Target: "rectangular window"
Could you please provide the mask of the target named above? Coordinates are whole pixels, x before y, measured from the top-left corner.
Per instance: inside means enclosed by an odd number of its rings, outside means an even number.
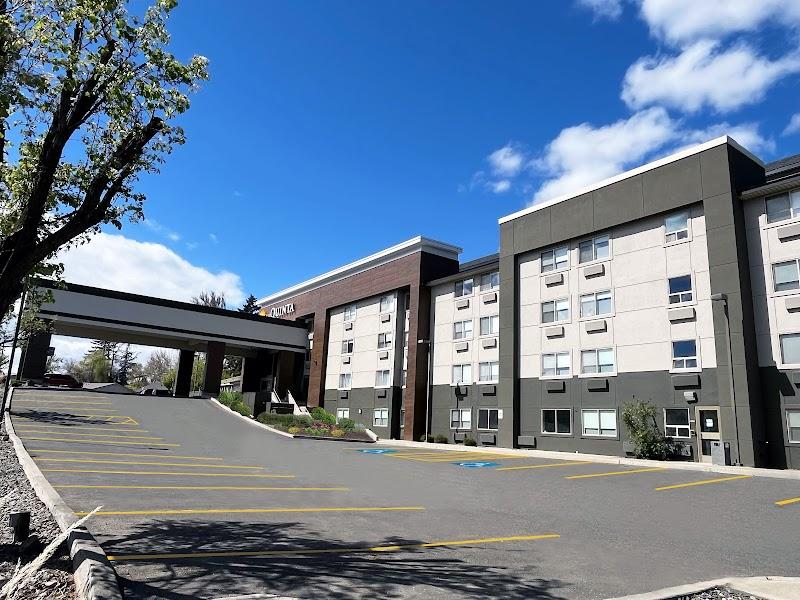
[[[480,287],[481,291],[486,291],[498,288],[500,281],[500,275],[498,270],[494,272],[481,275],[480,283]]]
[[[584,263],[608,258],[609,254],[609,235],[603,235],[590,240],[585,240],[579,244],[579,263]]]
[[[569,254],[567,246],[562,246],[541,253],[541,272],[543,273],[568,267],[569,263]]]
[[[473,320],[466,320],[464,321],[458,321],[453,324],[453,340],[468,339],[472,338],[473,328]]]
[[[787,334],[779,336],[781,353],[781,360],[783,365],[800,364],[800,334]]]
[[[665,243],[671,243],[683,240],[688,239],[689,234],[688,229],[689,216],[688,212],[683,212],[666,217],[665,222]]]
[[[616,416],[616,411],[612,409],[584,409],[582,412],[582,418],[583,436],[616,437],[617,433]]]
[[[375,383],[375,387],[379,388],[384,387],[390,387],[392,383],[391,378],[391,370],[377,370],[376,373]]]
[[[542,367],[541,376],[566,376],[570,375],[571,367],[570,352],[559,352],[557,353],[542,354]]]
[[[453,365],[452,370],[452,383],[458,385],[464,384],[469,386],[472,382],[471,364],[459,364],[457,365]]]
[[[404,348],[408,348],[409,336],[409,332],[407,331],[405,331],[404,336]]]
[[[591,317],[611,314],[612,310],[611,290],[597,292],[580,296],[580,317]]]
[[[483,362],[479,363],[479,382],[497,382],[499,379],[499,362],[495,361],[490,361],[488,362]]]
[[[766,199],[766,206],[767,222],[772,223],[800,216],[800,189],[789,193],[776,196]]]
[[[669,304],[674,304],[693,301],[692,279],[690,275],[672,277],[668,279],[669,292],[668,296]]]
[[[354,350],[354,339],[348,339],[342,341],[342,351],[341,349],[342,354],[352,354]]]
[[[339,376],[339,389],[346,390],[351,389],[352,377],[352,373],[341,373]]]
[[[569,302],[568,298],[558,299],[558,300],[542,302],[541,306],[542,314],[542,323],[551,323],[569,320]]]
[[[689,409],[681,408],[665,408],[664,412],[665,436],[675,438],[691,438]]]
[[[567,435],[571,435],[572,431],[572,409],[542,409],[541,413],[542,417],[542,433]]]
[[[772,268],[773,272],[774,287],[774,291],[777,292],[796,289],[800,288],[800,278],[798,275],[798,265],[797,260],[790,261],[773,264]]]
[[[373,425],[379,427],[388,427],[388,408],[378,408],[374,410]]]
[[[404,369],[402,373],[402,387],[405,387],[407,382],[407,370]]]
[[[451,429],[471,429],[471,408],[462,408],[460,409],[451,409],[450,414],[450,425]]]
[[[349,408],[337,408],[336,417],[337,421],[341,420],[342,419],[349,419]]]
[[[405,409],[401,408],[399,412],[399,425],[402,430],[405,426]]]
[[[356,316],[356,304],[345,307],[344,312],[344,321],[348,322],[355,320]]]
[[[608,373],[614,372],[614,353],[612,348],[602,348],[600,349],[585,350],[581,352],[581,371],[583,374]]]
[[[380,312],[383,313],[391,312],[394,308],[394,295],[387,295],[380,298]]]
[[[497,430],[499,421],[499,409],[495,408],[479,408],[478,429],[483,430]]]
[[[378,333],[378,340],[377,345],[378,349],[390,348],[392,344],[392,333],[387,332],[383,333]]]
[[[697,347],[696,340],[681,340],[672,342],[672,369],[690,369],[697,368],[698,364],[697,355]]]
[[[473,279],[469,279],[463,280],[455,283],[455,297],[469,296],[472,295],[473,287]]]
[[[788,439],[790,443],[800,443],[800,410],[787,409],[786,412],[788,432]]]
[[[481,317],[480,322],[480,335],[496,335],[499,331],[499,315],[492,315],[494,316]]]

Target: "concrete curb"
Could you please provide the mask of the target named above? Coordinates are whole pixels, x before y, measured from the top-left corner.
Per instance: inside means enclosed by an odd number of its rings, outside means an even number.
[[[91,533],[83,526],[72,532],[67,539],[78,597],[87,600],[122,600],[122,595],[115,570],[108,560],[104,551]],[[19,461],[37,496],[49,509],[62,531],[66,531],[78,518],[43,475],[25,448],[20,438],[15,434],[10,414],[6,412],[5,417],[6,432],[13,444]]]
[[[534,458],[545,458],[570,461],[579,460],[598,463],[617,465],[664,467],[669,469],[701,472],[707,472],[738,475],[747,475],[780,479],[800,480],[800,470],[789,469],[785,470],[716,465],[691,462],[646,460],[634,458],[528,449],[517,449],[481,446],[464,446],[460,444],[443,444],[411,441],[405,440],[382,440],[376,442],[382,445],[455,451],[506,454],[512,454]]]
[[[266,424],[262,423],[251,417],[243,415],[231,409],[220,402],[215,398],[206,398],[210,403],[251,424],[276,434],[293,439],[295,436],[286,432],[281,431]]]
[[[612,598],[608,600],[671,600],[698,593],[719,587],[727,587],[740,592],[753,595],[763,600],[795,600],[800,597],[800,578],[773,576],[760,576],[756,577],[735,577],[705,581],[662,589],[650,592]]]

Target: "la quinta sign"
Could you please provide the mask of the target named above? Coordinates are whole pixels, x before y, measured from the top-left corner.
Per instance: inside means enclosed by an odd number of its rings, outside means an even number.
[[[294,303],[289,303],[284,305],[271,308],[269,312],[269,316],[274,318],[286,316],[291,314],[295,312]]]

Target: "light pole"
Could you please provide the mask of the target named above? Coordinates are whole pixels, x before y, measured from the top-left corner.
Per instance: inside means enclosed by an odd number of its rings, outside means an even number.
[[[430,392],[432,383],[431,380],[432,344],[431,340],[419,339],[417,342],[418,346],[425,346],[428,352],[427,361],[426,397],[425,429],[425,442],[428,442],[430,423]]]
[[[711,302],[721,302],[723,306],[723,312],[725,317],[728,363],[729,376],[730,394],[732,404],[735,429],[736,445],[736,465],[741,465],[739,430],[735,392],[732,347],[730,323],[728,304],[728,296],[724,293],[711,294]]]

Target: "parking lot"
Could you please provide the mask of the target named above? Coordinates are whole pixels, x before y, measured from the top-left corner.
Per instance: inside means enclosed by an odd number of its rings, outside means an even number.
[[[514,453],[476,453],[288,439],[247,423],[205,400],[113,395],[87,392],[16,390],[12,410],[15,429],[40,468],[77,514],[104,507],[89,525],[123,577],[128,598],[217,598],[239,594],[272,593],[305,598],[604,598],[732,575],[798,575],[798,531],[800,527],[800,481],[528,457]]]

